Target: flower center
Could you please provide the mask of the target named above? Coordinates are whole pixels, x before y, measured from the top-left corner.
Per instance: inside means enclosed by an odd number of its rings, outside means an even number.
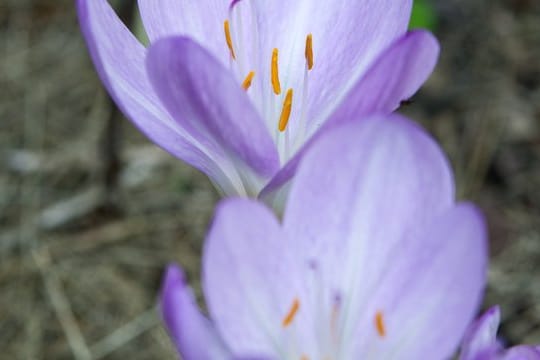
[[[345,334],[345,323],[351,315],[344,306],[343,294],[336,290],[328,301],[324,301],[325,296],[319,291],[315,291],[315,302],[308,304],[302,304],[300,298],[294,297],[288,310],[284,315],[281,324],[283,331],[283,338],[279,352],[283,358],[293,360],[330,360],[349,359],[355,344],[349,342],[362,339],[356,339],[358,327],[353,327],[351,334]],[[378,309],[372,316],[371,330],[361,330],[362,335],[369,336],[369,332],[382,341],[387,335],[387,330],[384,311]],[[315,348],[307,348],[307,344],[302,344],[301,339],[309,338],[313,334],[316,340]],[[306,310],[314,314],[305,314]],[[315,321],[312,323],[304,323],[311,320]],[[314,330],[314,334],[308,333]],[[317,269],[313,268],[315,274]]]
[[[229,18],[233,20],[226,19],[223,26],[225,40],[229,53],[231,68],[242,79],[241,86],[246,91],[261,113],[273,137],[280,156],[282,163],[288,160],[301,146],[305,141],[307,134],[307,114],[305,110],[308,98],[308,73],[314,68],[313,34],[306,35],[305,48],[305,71],[303,81],[296,83],[301,89],[294,91],[292,87],[288,88],[283,95],[280,75],[279,48],[273,48],[269,62],[269,68],[258,65],[250,67],[246,62],[254,61],[256,65],[259,59],[251,59],[257,55],[257,31],[252,31],[249,38],[244,37],[243,28],[242,13],[238,8],[241,1],[235,0],[231,3]],[[259,81],[257,89],[252,89],[256,78],[269,79],[266,85]],[[250,50],[244,48],[245,43],[254,42],[252,49],[255,54],[248,54]],[[251,15],[251,26],[256,27],[253,11]],[[295,101],[294,95],[301,92],[301,101]],[[269,69],[269,73],[261,75],[265,68]],[[290,120],[294,120],[294,129],[291,129]]]
[[[309,349],[309,351],[303,351],[302,344],[297,343],[297,338],[293,324],[300,311],[305,311],[305,309],[301,309],[301,304],[299,298],[294,298],[288,311],[285,315],[281,324],[283,329],[290,332],[286,336],[283,352],[287,359],[296,360],[310,360],[314,359],[329,360],[333,360],[338,359],[339,353],[339,348],[341,339],[339,331],[342,301],[340,295],[335,295],[333,301],[330,313],[326,312],[323,308],[317,310],[317,314],[322,323],[317,323],[313,324],[317,333],[318,340],[317,349]],[[299,329],[307,324],[298,323],[294,325]]]

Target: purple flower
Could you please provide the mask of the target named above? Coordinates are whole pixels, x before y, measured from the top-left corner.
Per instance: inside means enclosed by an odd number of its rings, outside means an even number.
[[[269,199],[290,180],[306,147],[322,133],[342,122],[359,121],[368,114],[393,112],[405,98],[413,95],[433,70],[439,51],[438,43],[431,34],[424,31],[407,32],[412,0],[341,0],[323,1],[217,0],[138,0],[139,8],[151,43],[148,49],[142,46],[120,21],[106,0],[77,0],[78,10],[82,30],[101,79],[123,112],[154,142],[172,154],[206,173],[223,194],[257,196],[266,185],[265,196]]]
[[[203,256],[202,285],[210,316],[206,317],[200,313],[182,271],[174,265],[167,270],[161,295],[161,306],[165,323],[180,354],[185,360],[198,359],[447,359],[456,351],[468,325],[472,320],[482,295],[486,276],[487,248],[484,221],[478,210],[471,204],[455,203],[453,175],[439,147],[422,129],[398,115],[385,118],[371,118],[330,131],[307,152],[292,183],[284,214],[281,221],[266,207],[252,200],[242,199],[227,199],[219,206],[205,244]]]
[[[497,306],[490,309],[468,329],[461,350],[460,360],[540,360],[540,346],[530,346],[522,345],[513,347],[509,349],[504,349],[503,345],[498,340],[496,336],[500,321],[500,310]]]

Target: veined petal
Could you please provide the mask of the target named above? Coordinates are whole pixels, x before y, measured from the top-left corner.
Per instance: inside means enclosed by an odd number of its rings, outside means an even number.
[[[209,53],[190,39],[181,37],[173,37],[159,40],[150,47],[147,62],[148,73],[155,89],[163,102],[175,119],[199,141],[210,146],[222,147],[231,156],[235,157],[261,176],[272,176],[279,167],[279,158],[274,144],[268,131],[258,113],[245,93],[231,74]]]
[[[308,119],[318,119],[321,114],[328,113],[327,109],[336,107],[337,103],[351,88],[385,49],[406,32],[412,4],[412,0],[340,0],[326,1],[294,0],[285,2],[269,0],[252,0],[256,10],[260,48],[261,67],[265,68],[273,48],[279,48],[281,53],[286,55],[281,61],[284,87],[302,89],[305,67],[304,55],[306,35],[312,34],[315,65],[309,75]],[[265,83],[269,83],[268,74],[264,74]]]
[[[401,101],[410,98],[426,80],[432,72],[439,54],[439,46],[436,39],[429,33],[424,31],[413,31],[402,37],[383,53],[367,72],[355,85],[342,102],[329,117],[294,156],[271,180],[261,192],[260,198],[269,203],[281,203],[285,186],[295,174],[301,159],[311,146],[317,142],[319,138],[341,124],[356,122],[361,122],[371,114],[385,114],[390,113],[398,107]]]
[[[282,325],[283,320],[289,311],[295,299],[302,299],[302,276],[296,269],[304,265],[301,258],[295,259],[290,256],[286,248],[296,240],[288,237],[282,230],[275,216],[265,206],[250,200],[233,199],[225,201],[218,207],[212,227],[206,241],[203,259],[203,287],[211,316],[234,354],[250,354],[279,359],[286,358],[279,348],[281,344],[286,344],[285,338],[291,334]],[[300,307],[297,320],[302,327],[312,328],[304,320],[311,310]],[[299,339],[299,343],[306,345],[306,339]]]
[[[437,41],[430,32],[423,31],[414,31],[408,33],[397,41],[382,54],[366,73],[352,88],[327,121],[326,126],[333,123],[353,121],[360,116],[377,113],[391,113],[399,107],[401,101],[406,100],[413,96],[433,71],[437,61],[440,49]]]
[[[412,225],[417,226],[429,220],[433,216],[449,207],[454,202],[454,187],[452,174],[445,157],[434,141],[418,126],[401,116],[393,115],[386,117],[373,117],[359,123],[340,127],[322,137],[304,157],[293,181],[284,218],[284,225],[294,238],[309,238],[318,243],[341,249],[349,242],[356,243],[358,237],[368,236],[376,243],[376,238],[383,236],[397,242],[403,232]],[[365,232],[376,228],[382,220],[385,224],[385,231],[374,234]],[[313,208],[313,213],[305,210]],[[337,243],[334,238],[341,238]]]
[[[223,22],[227,19],[229,2],[225,0],[199,0],[195,1],[179,0],[138,0],[138,4],[144,25],[150,40],[153,42],[161,38],[177,35],[189,37],[202,44],[210,50],[216,58],[221,59],[225,64],[229,57],[229,51],[224,40],[223,27]]]
[[[452,175],[446,159],[438,146],[422,129],[400,115],[367,119],[358,124],[350,124],[337,129],[323,137],[306,153],[293,180],[283,222],[286,231],[294,241],[289,244],[288,249],[292,254],[318,259],[321,272],[326,273],[329,280],[325,285],[328,294],[337,289],[343,291],[343,298],[348,299],[350,311],[346,316],[350,319],[343,331],[350,332],[362,308],[361,299],[366,302],[381,280],[381,267],[392,263],[406,234],[418,232],[436,216],[451,207],[454,201],[454,187]]]
[[[174,122],[157,97],[148,79],[144,62],[146,50],[122,23],[106,0],[78,0],[77,5],[79,21],[94,63],[102,81],[121,110],[133,123],[155,143],[173,155],[183,160],[204,172],[226,193],[236,193],[234,177],[238,177],[232,163],[222,154],[205,148],[196,141],[180,126]]]
[[[163,318],[169,333],[178,351],[184,360],[230,360],[231,356],[211,323],[200,313],[191,290],[186,283],[185,277],[181,269],[174,265],[170,265],[166,272],[161,292],[160,306]]]
[[[477,310],[482,297],[487,275],[487,241],[485,223],[479,211],[470,204],[460,204],[436,217],[421,233],[409,233],[396,248],[391,250],[396,255],[388,264],[376,256],[371,258],[379,274],[383,275],[378,285],[371,289],[364,288],[364,279],[357,279],[358,286],[363,292],[372,295],[350,338],[363,340],[356,343],[351,358],[359,358],[361,354],[376,353],[378,358],[387,359],[399,357],[405,359],[448,359],[454,354],[465,331]],[[374,324],[373,314],[378,311],[384,314],[385,335],[379,334]],[[353,308],[359,304],[352,304]]]

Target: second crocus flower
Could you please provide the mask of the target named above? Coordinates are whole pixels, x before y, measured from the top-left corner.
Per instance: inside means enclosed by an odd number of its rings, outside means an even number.
[[[243,199],[227,199],[219,207],[204,247],[202,284],[210,319],[200,313],[181,269],[172,265],[167,272],[160,298],[164,319],[178,350],[184,359],[273,359],[277,360],[366,359],[390,360],[447,359],[454,354],[478,307],[485,284],[487,258],[485,226],[482,217],[472,204],[455,204],[453,177],[445,158],[437,145],[423,130],[401,116],[370,118],[359,124],[348,124],[329,133],[312,147],[303,160],[293,181],[282,221],[261,203]]]

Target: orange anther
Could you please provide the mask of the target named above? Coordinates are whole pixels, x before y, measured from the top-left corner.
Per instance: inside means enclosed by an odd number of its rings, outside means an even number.
[[[313,46],[313,38],[312,34],[308,34],[306,39],[305,54],[306,61],[308,70],[312,69],[314,65]]]
[[[377,332],[380,337],[385,337],[386,333],[386,330],[384,320],[384,316],[382,312],[380,311],[378,311],[375,316],[375,325]]]
[[[252,81],[255,75],[255,72],[253,71],[251,71],[246,77],[243,82],[242,85],[242,86],[244,90],[248,90],[250,87],[252,83]]]
[[[224,29],[226,42],[228,47],[230,51],[231,57],[234,59],[236,59],[236,57],[233,45],[230,29],[230,24],[228,20],[225,20],[224,25]]]
[[[291,307],[291,308],[287,314],[284,318],[282,322],[282,327],[287,327],[291,325],[300,307],[300,303],[298,299],[296,298],[295,298]]]
[[[271,80],[273,88],[274,93],[277,95],[281,94],[281,87],[279,78],[278,57],[278,49],[274,48],[272,53],[271,66]]]
[[[292,108],[293,94],[293,89],[289,89],[287,92],[283,105],[281,114],[279,122],[278,128],[280,132],[284,132],[286,130],[290,117]]]

